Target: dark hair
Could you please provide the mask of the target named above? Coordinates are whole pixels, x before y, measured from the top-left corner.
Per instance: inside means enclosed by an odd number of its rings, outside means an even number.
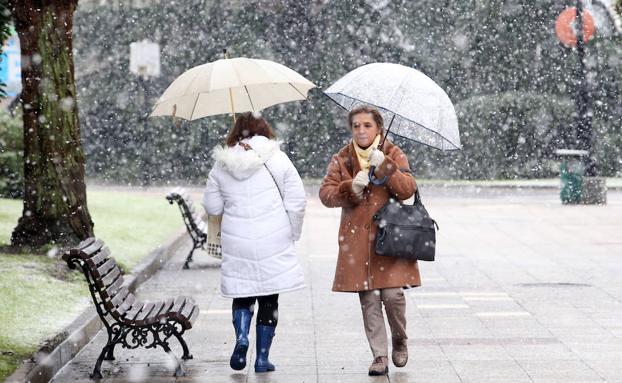
[[[226,145],[230,146],[230,147],[235,145],[240,141],[246,138],[258,135],[264,136],[270,139],[272,139],[276,137],[271,127],[263,117],[255,117],[251,111],[240,115],[237,119],[234,127],[230,131],[225,141]]]
[[[364,105],[365,106],[360,106],[355,108],[350,111],[348,115],[349,127],[351,130],[353,121],[353,117],[358,114],[365,113],[371,114],[373,119],[379,128],[382,135],[384,128],[383,130],[384,123],[383,118],[379,111],[376,108]]]

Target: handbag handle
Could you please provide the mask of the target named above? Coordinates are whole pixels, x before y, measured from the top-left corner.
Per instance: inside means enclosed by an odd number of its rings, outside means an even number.
[[[413,206],[418,205],[422,205],[422,203],[418,188],[416,188],[414,197],[413,202]]]
[[[420,194],[419,193],[419,189],[417,188],[415,192],[415,194],[413,202],[413,206],[423,206]],[[437,230],[441,230],[440,229],[437,222],[433,219],[430,218],[436,227]]]
[[[371,166],[368,175],[369,180],[373,185],[380,186],[384,185],[388,180],[388,176],[385,175],[381,180],[375,177],[374,173],[376,168],[376,166]],[[382,145],[382,144],[378,145],[381,149]],[[383,138],[383,142],[384,144],[384,140]]]
[[[389,177],[385,175],[382,180],[379,180],[379,179],[375,177],[374,172],[376,168],[375,166],[371,166],[370,168],[369,175],[369,179],[370,183],[375,184],[373,185],[379,186],[383,185],[387,182],[388,178]]]

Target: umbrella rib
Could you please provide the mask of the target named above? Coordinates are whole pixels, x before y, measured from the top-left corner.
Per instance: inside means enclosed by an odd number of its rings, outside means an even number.
[[[189,120],[192,121],[194,112],[197,104],[198,102],[198,98],[199,98],[201,93],[197,93],[197,94],[194,105],[193,106],[192,112],[191,112]]]
[[[196,80],[200,75],[200,71],[198,70],[195,71],[197,72],[196,74],[193,78],[192,81],[189,82],[185,89],[183,93],[183,95],[187,94],[189,88],[194,84]],[[193,67],[191,70],[194,69]],[[201,92],[196,92],[199,93]]]
[[[389,106],[393,105],[393,101],[396,96],[397,96],[399,91],[402,87],[408,76],[408,74],[404,74],[404,76],[403,77],[390,100],[389,99],[388,106]],[[400,105],[404,96],[403,93],[401,97],[402,98],[399,99]]]
[[[450,144],[453,148],[443,149],[424,142],[418,141],[403,135],[392,132],[390,133],[398,137],[418,143],[431,148],[436,149],[443,151],[456,150],[460,150],[461,148],[434,131],[431,131],[436,135],[441,137],[442,141],[442,142],[446,142]]]
[[[330,94],[323,91],[322,94],[323,94],[340,107],[345,110],[348,111],[348,109],[344,106],[342,105],[333,98]],[[340,94],[346,97],[348,97],[340,93],[336,93],[336,94]]]
[[[244,85],[244,88],[248,97],[249,101],[250,104],[253,111],[254,112],[256,111],[249,93],[246,85]]]
[[[292,87],[306,100],[308,98],[303,94],[290,82],[287,83]]]

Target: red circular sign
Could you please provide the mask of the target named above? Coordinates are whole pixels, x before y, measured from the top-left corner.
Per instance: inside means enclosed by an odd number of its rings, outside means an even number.
[[[576,24],[577,13],[575,7],[570,7],[563,11],[558,17],[555,24],[555,31],[558,38],[563,44],[570,47],[574,47],[577,43],[577,39],[575,31],[576,26],[573,29],[573,24]],[[593,17],[587,10],[583,10],[582,18],[583,24],[583,41],[586,42],[595,34],[595,26]]]

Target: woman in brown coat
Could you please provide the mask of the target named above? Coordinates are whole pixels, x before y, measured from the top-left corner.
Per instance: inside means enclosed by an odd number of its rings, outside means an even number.
[[[382,150],[376,149],[383,136],[383,118],[376,109],[364,106],[352,110],[348,117],[353,140],[332,157],[319,192],[322,203],[328,207],[342,207],[342,212],[338,239],[339,251],[332,291],[358,293],[361,305],[365,330],[374,358],[369,370],[369,375],[385,375],[388,371],[388,344],[382,308],[383,303],[391,330],[392,344],[392,359],[395,367],[403,367],[408,360],[404,288],[420,286],[420,277],[417,261],[377,255],[374,250],[377,226],[373,221],[373,216],[392,196],[402,200],[410,198],[415,192],[416,185],[409,168],[408,159],[398,146],[385,139]],[[369,183],[368,175],[371,165],[376,167],[374,175],[379,179],[389,177],[384,185],[378,186]]]

